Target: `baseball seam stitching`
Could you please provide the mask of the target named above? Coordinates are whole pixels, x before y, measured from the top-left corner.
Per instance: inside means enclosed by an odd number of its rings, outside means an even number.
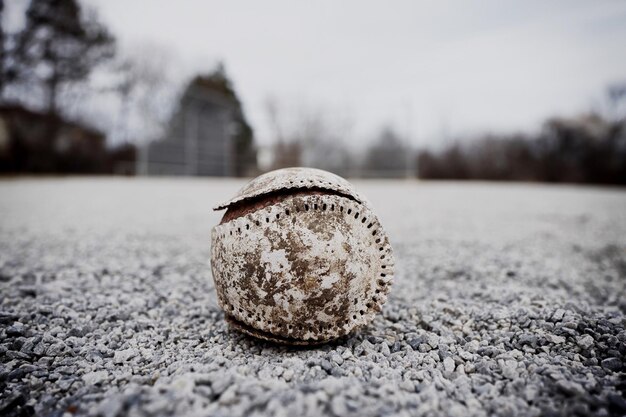
[[[237,310],[226,300],[222,300],[225,310],[232,312],[235,318],[256,329],[255,324],[268,325],[266,332],[281,337],[292,337],[294,328],[305,334],[309,333],[313,335],[312,340],[321,340],[332,339],[351,332],[368,323],[373,319],[377,311],[380,311],[387,297],[393,278],[394,260],[388,238],[376,216],[368,206],[341,196],[330,196],[319,195],[303,197],[299,199],[306,201],[298,206],[297,202],[292,198],[273,206],[269,206],[217,226],[215,239],[224,239],[228,236],[240,235],[254,226],[261,227],[280,219],[281,214],[288,216],[301,211],[318,210],[322,212],[338,212],[351,219],[351,221],[372,230],[371,235],[376,246],[381,254],[377,262],[378,266],[374,284],[371,290],[372,294],[367,294],[363,303],[364,308],[354,312],[352,320],[346,319],[340,324],[321,326],[317,329],[311,326],[285,324],[279,325],[269,320],[264,320],[261,313],[254,315],[248,310],[247,314],[240,306]],[[362,210],[370,211],[367,217],[363,216]],[[340,199],[339,204],[334,204]],[[355,299],[357,305],[359,300]],[[388,258],[387,262],[382,261]]]

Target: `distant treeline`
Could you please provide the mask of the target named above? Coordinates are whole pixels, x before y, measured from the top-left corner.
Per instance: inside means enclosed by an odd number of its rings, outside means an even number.
[[[626,184],[626,123],[622,121],[609,121],[597,115],[588,115],[575,119],[552,119],[546,123],[540,133],[533,135],[486,136],[463,144],[454,143],[437,152],[429,151],[421,151],[418,156],[418,177],[426,179],[493,180],[584,183],[603,184]]]

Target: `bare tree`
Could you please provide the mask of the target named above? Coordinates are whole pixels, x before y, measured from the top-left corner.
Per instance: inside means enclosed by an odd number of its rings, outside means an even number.
[[[146,173],[147,153],[147,146],[150,141],[160,138],[165,132],[179,93],[181,83],[174,79],[172,69],[170,64],[173,60],[169,51],[160,46],[152,44],[140,44],[121,54],[112,68],[114,80],[111,90],[117,98],[117,112],[111,134],[114,142],[117,146],[127,146],[131,144],[138,149],[137,172]]]
[[[504,180],[607,184],[626,184],[626,124],[593,114],[586,114],[572,118],[552,118],[546,121],[541,132],[535,135],[514,134],[504,135],[487,135],[462,144],[454,143],[437,153],[425,151],[420,152],[419,174],[421,178],[438,179],[460,179],[500,181]]]
[[[301,165],[301,148],[300,144],[292,138],[288,138],[285,131],[286,129],[284,117],[278,99],[274,97],[266,98],[265,107],[274,139],[272,169],[277,169]]]
[[[611,114],[616,120],[626,120],[626,109],[624,105],[626,104],[626,82],[622,82],[620,83],[614,83],[610,85],[607,89],[607,96],[609,103]]]
[[[365,162],[364,168],[366,176],[387,177],[400,177],[406,175],[407,163],[407,158],[406,153],[412,151],[406,147],[406,142],[390,127],[385,127],[380,133],[375,143],[368,150]]]
[[[301,102],[294,106],[285,106],[273,97],[266,102],[266,109],[275,140],[274,152],[275,156],[274,168],[288,166],[301,165],[323,169],[343,175],[352,173],[352,159],[345,143],[345,139],[349,134],[352,127],[352,120],[347,117],[339,117],[325,108],[311,106]]]
[[[0,2],[0,98],[4,98],[5,87],[11,81],[15,74],[11,67],[12,66],[11,57],[11,50],[13,46],[12,34],[8,33],[3,23],[4,2]]]
[[[82,10],[77,0],[32,0],[26,12],[26,23],[24,28],[17,36],[14,58],[18,65],[17,80],[23,83],[36,83],[41,85],[46,92],[47,99],[45,107],[49,114],[58,114],[59,91],[64,85],[82,81],[88,78],[93,69],[114,55],[114,38],[98,20],[93,10]]]
[[[137,144],[146,142],[157,138],[163,134],[175,103],[175,99],[181,84],[175,81],[169,63],[172,62],[169,51],[159,46],[150,44],[142,44],[135,47],[120,56],[117,60],[113,69],[115,80],[112,90],[116,95],[119,102],[118,112],[113,133],[116,142],[132,142]]]

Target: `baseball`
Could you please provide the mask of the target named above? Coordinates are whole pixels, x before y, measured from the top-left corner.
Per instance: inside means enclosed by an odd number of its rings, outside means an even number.
[[[219,303],[229,324],[236,329],[254,337],[286,344],[312,344],[323,343],[348,334],[371,322],[386,300],[393,276],[394,260],[389,241],[369,202],[345,179],[322,170],[305,168],[290,168],[273,171],[255,178],[241,189],[234,198],[214,208],[226,211],[221,221],[212,231],[211,266]]]

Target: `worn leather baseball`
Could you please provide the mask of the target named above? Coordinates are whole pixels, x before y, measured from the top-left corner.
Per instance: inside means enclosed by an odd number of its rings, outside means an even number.
[[[267,173],[254,179],[240,190],[234,198],[218,206],[216,210],[227,209],[220,224],[212,229],[211,264],[218,300],[230,325],[243,332],[262,339],[289,344],[314,344],[326,342],[348,334],[369,323],[385,302],[393,278],[394,260],[388,238],[366,199],[356,192],[351,184],[342,178],[322,170],[306,168],[288,168]]]

